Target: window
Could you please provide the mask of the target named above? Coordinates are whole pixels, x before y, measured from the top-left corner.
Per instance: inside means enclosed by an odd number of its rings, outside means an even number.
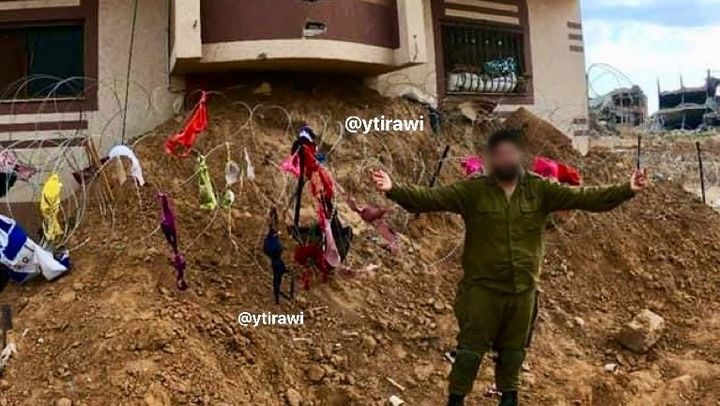
[[[84,90],[84,30],[82,24],[58,24],[56,25],[36,25],[13,28],[0,28],[0,51],[3,61],[0,65],[0,98],[7,99],[64,98],[73,98],[81,96]]]
[[[520,27],[492,26],[469,23],[446,22],[442,24],[442,37],[447,94],[471,94],[475,93],[500,94],[526,93],[530,73],[525,63],[525,32]]]

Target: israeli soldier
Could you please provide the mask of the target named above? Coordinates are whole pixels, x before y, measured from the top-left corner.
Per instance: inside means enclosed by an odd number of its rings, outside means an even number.
[[[376,187],[388,197],[410,212],[452,212],[462,216],[466,228],[462,261],[463,275],[458,288],[454,308],[459,327],[456,356],[449,378],[449,406],[464,405],[465,397],[470,393],[484,355],[489,351],[497,352],[495,378],[497,389],[502,393],[500,406],[518,405],[518,391],[520,387],[520,374],[537,308],[537,290],[543,255],[543,233],[549,214],[563,210],[608,211],[628,200],[645,188],[647,180],[645,170],[636,170],[626,183],[606,187],[582,188],[565,186],[542,178],[523,169],[523,135],[521,131],[503,130],[490,135],[487,145],[488,173],[447,186],[434,188],[394,185],[390,177],[380,169],[371,174]]]

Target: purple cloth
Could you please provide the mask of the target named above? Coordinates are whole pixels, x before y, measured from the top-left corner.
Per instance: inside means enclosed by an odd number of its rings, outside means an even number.
[[[160,192],[157,196],[161,206],[161,229],[173,252],[173,258],[171,262],[175,269],[176,277],[176,285],[179,290],[184,290],[188,288],[185,278],[186,261],[183,255],[179,251],[177,233],[175,222],[175,216],[169,196],[165,193]]]

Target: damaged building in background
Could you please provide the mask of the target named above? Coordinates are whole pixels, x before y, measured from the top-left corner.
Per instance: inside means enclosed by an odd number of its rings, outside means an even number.
[[[720,97],[717,92],[720,85],[720,78],[712,77],[709,72],[704,86],[694,87],[685,87],[682,83],[680,89],[669,91],[661,91],[658,83],[659,110],[654,116],[654,127],[658,130],[694,130],[703,128],[720,126]]]
[[[647,97],[643,91],[638,85],[627,88],[618,88],[604,95],[593,98],[589,101],[591,123],[595,127],[606,129],[614,129],[621,126],[639,126],[645,124],[648,113],[648,101]]]

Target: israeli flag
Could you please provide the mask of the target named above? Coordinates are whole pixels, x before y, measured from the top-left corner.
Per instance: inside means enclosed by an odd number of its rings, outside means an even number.
[[[31,279],[41,274],[50,282],[69,270],[69,258],[66,254],[57,259],[49,252],[30,239],[22,228],[12,219],[0,214],[0,263],[9,269],[11,278],[21,283]]]

